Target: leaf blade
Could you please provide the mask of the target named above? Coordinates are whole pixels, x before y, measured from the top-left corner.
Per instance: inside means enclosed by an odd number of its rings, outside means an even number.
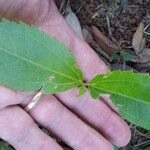
[[[52,88],[51,87],[50,93],[64,91],[68,89],[82,85],[83,76],[81,72],[75,65],[75,59],[68,49],[64,44],[60,43],[54,38],[50,37],[46,34],[39,30],[35,27],[31,27],[21,22],[18,24],[7,20],[3,20],[0,24],[0,37],[1,41],[0,42],[0,83],[12,88],[19,90],[35,90],[40,88],[49,84]],[[54,90],[54,83],[57,83],[58,85],[62,84],[64,85],[57,90]],[[46,88],[47,87],[43,88],[43,92],[47,91]],[[54,77],[52,81],[50,77]]]
[[[150,123],[149,125],[150,119],[146,116],[150,115],[150,104],[150,76],[147,74],[134,74],[133,72],[129,71],[125,71],[123,72],[119,71],[115,71],[104,75],[99,75],[92,79],[89,83],[89,89],[91,93],[92,96],[94,90],[94,98],[98,98],[100,94],[104,94],[106,93],[111,95],[112,102],[117,105],[118,105],[120,109],[119,110],[120,114],[126,119],[135,124],[150,130]],[[145,114],[142,117],[141,114]],[[131,108],[129,107],[132,106]],[[149,115],[146,114],[148,113]]]

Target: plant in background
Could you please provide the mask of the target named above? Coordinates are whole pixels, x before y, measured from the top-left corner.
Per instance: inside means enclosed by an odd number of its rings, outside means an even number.
[[[81,71],[76,65],[75,59],[66,46],[58,41],[54,38],[47,35],[33,26],[29,26],[22,22],[18,23],[11,22],[7,20],[2,20],[0,23],[0,83],[10,88],[22,91],[41,90],[42,93],[47,94],[53,94],[65,91],[74,88],[78,87],[80,92],[79,96],[84,94],[85,90],[89,90],[89,91],[94,99],[98,100],[101,94],[110,94],[113,103],[118,106],[120,115],[132,123],[142,127],[146,129],[150,129],[150,78],[149,74],[137,73],[136,74],[131,71],[115,71],[107,73],[108,74],[98,75],[88,82],[84,84],[84,76]]]
[[[111,61],[118,61],[116,62],[122,61],[123,63],[122,62],[122,67],[119,69],[123,70],[127,70],[127,62],[130,61],[131,57],[131,54],[130,53],[126,51],[123,51],[119,53],[120,54],[114,53],[112,54]]]
[[[118,9],[120,11],[124,10],[127,6],[129,2],[128,0],[107,0],[110,7],[114,9],[114,10]]]

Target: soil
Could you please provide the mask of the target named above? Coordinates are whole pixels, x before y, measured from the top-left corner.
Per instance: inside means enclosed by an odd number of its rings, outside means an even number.
[[[116,1],[104,0],[71,0],[71,2],[72,8],[75,13],[79,19],[80,22],[82,26],[82,28],[85,28],[90,29],[93,25],[99,28],[99,30],[115,44],[119,46],[122,51],[126,51],[131,53],[135,53],[134,52],[132,45],[132,39],[135,32],[139,24],[142,22],[144,23],[144,26],[148,26],[150,23],[150,1],[148,0],[114,0]],[[134,69],[141,72],[150,72],[150,63],[143,64],[136,62],[128,61],[127,64]],[[150,36],[146,35],[144,35],[146,38],[146,47],[150,49]],[[110,63],[110,65],[111,65],[116,62],[116,61]],[[118,63],[123,63],[120,61],[117,60],[117,62]],[[150,28],[146,30],[150,30]]]

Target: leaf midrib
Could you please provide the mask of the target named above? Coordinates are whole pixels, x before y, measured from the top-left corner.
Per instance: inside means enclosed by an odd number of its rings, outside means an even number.
[[[110,81],[101,81],[93,83],[89,83],[89,85],[96,85],[102,83],[107,83],[105,84],[110,83],[114,83],[118,82],[118,83],[122,82],[123,84],[123,82],[128,83],[140,84],[139,83],[138,81],[129,81],[125,80],[127,81],[117,80],[112,80]],[[147,84],[142,84],[142,86],[146,86],[150,87],[150,84],[146,85]]]
[[[75,81],[76,81],[80,82],[78,80],[66,75],[56,71],[50,69],[46,67],[41,65],[41,64],[36,63],[31,60],[21,57],[19,55],[12,53],[9,51],[5,49],[1,48],[0,49],[0,50],[5,52],[20,59],[28,63],[30,63],[41,68],[50,72],[52,72],[63,76],[67,78],[71,79]]]
[[[142,102],[146,104],[150,104],[150,102],[145,101],[141,101],[141,100],[136,98],[130,97],[126,95],[121,94],[114,92],[113,92],[109,90],[105,90],[107,89],[97,87],[92,85],[89,85],[89,87],[94,87],[95,89],[99,89],[99,90],[107,92],[107,93],[116,95],[124,97],[130,99],[134,99],[134,100],[139,102],[142,103]],[[100,94],[101,94],[101,93],[100,92]]]
[[[28,34],[19,32],[20,31],[14,31],[22,35],[25,35],[36,41],[42,45],[47,49],[49,50],[49,48],[47,46],[46,47],[44,43],[36,39]],[[77,73],[76,72],[73,68],[62,59],[58,56],[52,51],[51,51],[53,54],[65,64],[79,77],[80,78],[79,74]],[[13,44],[16,50],[16,47],[13,41],[13,38],[9,36],[10,37]],[[7,31],[3,29],[0,29],[1,30],[5,32],[9,35]],[[42,33],[46,36],[47,36],[44,32]],[[33,29],[38,30],[36,28]],[[39,29],[39,31],[40,31],[40,30]]]
[[[79,82],[75,82],[61,83],[53,83],[52,81],[51,85],[52,84],[60,86],[64,86],[66,85],[75,84]],[[18,80],[13,78],[13,79],[6,76],[5,77],[5,78],[16,81],[24,82],[28,82],[39,83],[43,84],[43,82],[37,81],[28,81],[30,80],[26,81]],[[0,75],[2,74],[1,72]],[[46,82],[45,80],[44,82]],[[41,85],[41,87],[42,87],[42,86]]]

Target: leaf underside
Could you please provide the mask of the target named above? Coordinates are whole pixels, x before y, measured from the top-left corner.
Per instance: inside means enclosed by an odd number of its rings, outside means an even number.
[[[28,90],[26,91],[41,89],[45,93],[54,93],[64,91],[76,87],[83,87],[83,82],[82,84],[83,77],[81,72],[75,65],[75,60],[73,56],[65,45],[59,42],[54,38],[50,37],[43,32],[38,30],[35,26],[29,26],[22,22],[18,23],[11,22],[7,20],[3,20],[0,24],[0,83],[10,88],[18,90]]]
[[[123,117],[132,123],[147,129],[150,129],[150,82],[150,78],[149,74],[134,74],[133,72],[129,71],[123,71],[125,72],[119,71],[115,71],[104,75],[99,75],[92,79],[89,83],[89,89],[93,98],[98,98],[100,94],[104,94],[106,93],[111,95],[111,98],[112,102],[118,106],[119,112]]]

